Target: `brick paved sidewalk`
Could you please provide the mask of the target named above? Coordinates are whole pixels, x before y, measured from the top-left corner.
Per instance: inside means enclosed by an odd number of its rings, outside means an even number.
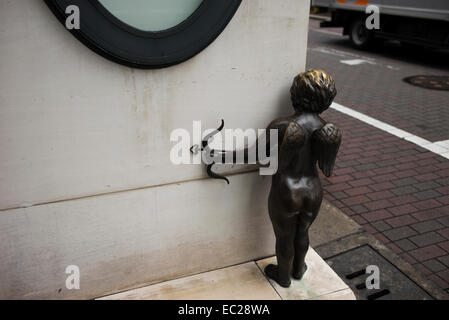
[[[396,137],[362,122],[333,110],[328,110],[322,116],[327,120],[338,124],[343,133],[343,140],[333,176],[329,179],[322,177],[325,190],[325,197],[376,237],[396,253],[426,275],[430,279],[449,292],[449,160],[423,149],[416,145]]]
[[[365,123],[330,109],[322,115],[326,120],[335,122],[343,131],[343,139],[334,174],[331,178],[322,180],[325,185],[325,197],[427,277],[449,292],[449,160]],[[373,51],[360,51],[352,48],[347,37],[340,36],[341,29],[319,29],[319,21],[310,20],[307,67],[324,69],[336,79],[338,93],[336,102],[433,142],[449,139],[449,92],[430,90],[414,87],[401,81],[405,77],[418,74],[448,74],[447,53],[436,53],[427,57],[417,52],[412,52],[393,46],[380,47]],[[353,65],[342,63],[356,59],[363,60],[362,64]]]

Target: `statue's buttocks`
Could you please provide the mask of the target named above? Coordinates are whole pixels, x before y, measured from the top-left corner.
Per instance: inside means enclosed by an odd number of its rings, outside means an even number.
[[[322,200],[322,193],[321,184],[318,176],[305,176],[298,178],[283,176],[273,177],[272,190],[271,188],[270,197],[278,198],[277,204],[281,203],[287,213],[299,214],[301,210],[305,212],[313,210],[315,206],[320,205]]]

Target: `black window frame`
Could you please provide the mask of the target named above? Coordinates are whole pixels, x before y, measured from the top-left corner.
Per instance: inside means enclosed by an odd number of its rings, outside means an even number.
[[[69,30],[74,36],[92,50],[108,59],[126,66],[145,69],[157,69],[179,64],[191,58],[203,50],[218,37],[232,19],[243,0],[204,0],[192,15],[179,24],[169,29],[160,31],[143,31],[124,23],[107,10],[98,0],[44,0],[48,6],[64,26],[68,15],[64,12],[69,5],[77,5],[80,10],[80,29]]]

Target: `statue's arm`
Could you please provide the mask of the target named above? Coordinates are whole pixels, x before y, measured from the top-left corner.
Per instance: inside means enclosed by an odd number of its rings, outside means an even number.
[[[289,121],[282,119],[276,119],[269,124],[268,126],[252,145],[248,146],[243,149],[235,150],[221,150],[223,151],[213,150],[214,154],[221,154],[222,163],[225,163],[226,159],[230,160],[232,155],[232,163],[237,163],[237,160],[243,160],[243,163],[239,161],[239,164],[249,164],[251,159],[255,159],[257,164],[260,166],[268,166],[267,160],[273,152],[278,152],[280,146],[289,122]],[[271,142],[271,137],[270,130],[277,130],[277,141],[274,143]],[[265,155],[259,148],[264,144],[265,150]],[[258,154],[262,152],[262,155]]]

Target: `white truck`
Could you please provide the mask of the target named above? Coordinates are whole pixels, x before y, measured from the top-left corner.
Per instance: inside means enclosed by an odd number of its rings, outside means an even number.
[[[331,17],[330,21],[323,21],[320,27],[343,27],[343,35],[349,35],[353,45],[358,48],[365,48],[372,45],[376,39],[391,39],[398,40],[405,45],[417,45],[425,47],[438,48],[449,48],[449,0],[312,0],[311,5],[317,8],[327,8],[331,13]],[[380,23],[380,29],[367,30],[365,23],[369,16],[365,11],[366,7],[373,4],[379,8],[380,15],[379,19]]]

